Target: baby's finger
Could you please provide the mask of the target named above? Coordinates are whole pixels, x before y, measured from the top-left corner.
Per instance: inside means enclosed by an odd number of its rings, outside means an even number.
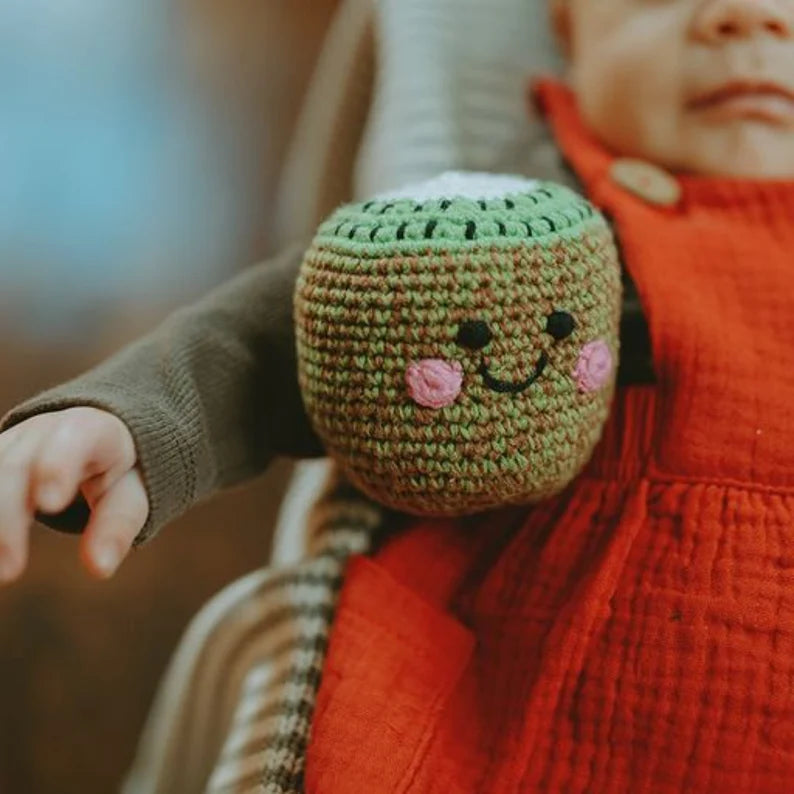
[[[83,563],[96,577],[107,578],[113,574],[129,550],[133,541],[144,525],[148,512],[148,503],[144,486],[138,469],[132,469],[124,475],[95,501],[89,493],[87,497],[92,507],[91,519],[86,527],[81,545]]]
[[[27,559],[28,543],[28,530],[32,520],[33,509],[29,496],[30,465],[45,438],[45,432],[30,431],[13,437],[11,441],[4,444],[0,450],[0,582],[7,582],[17,578],[24,568]]]
[[[45,513],[56,513],[66,508],[75,497],[82,482],[93,475],[104,475],[104,488],[108,488],[126,471],[132,468],[135,458],[134,448],[122,437],[121,424],[114,417],[89,409],[73,409],[68,417],[61,418],[51,435],[41,449],[33,465],[33,493],[36,506]]]

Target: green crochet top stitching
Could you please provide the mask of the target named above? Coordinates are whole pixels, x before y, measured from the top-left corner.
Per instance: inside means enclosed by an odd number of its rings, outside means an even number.
[[[518,243],[530,239],[542,245],[545,240],[559,241],[560,236],[577,235],[594,220],[604,221],[590,203],[569,189],[553,183],[539,182],[530,191],[506,193],[504,197],[475,199],[461,197],[432,199],[421,201],[408,198],[374,200],[348,204],[339,208],[320,226],[314,242],[326,249],[368,258],[424,251],[442,251],[454,246],[455,250],[470,248],[513,248]]]

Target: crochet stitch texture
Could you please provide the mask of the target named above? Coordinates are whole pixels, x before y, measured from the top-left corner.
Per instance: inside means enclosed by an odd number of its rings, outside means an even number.
[[[414,188],[420,200],[401,194],[343,206],[321,226],[303,264],[295,295],[299,378],[307,410],[319,436],[356,486],[385,505],[408,512],[429,515],[460,515],[500,505],[532,502],[559,492],[585,465],[601,432],[613,392],[620,300],[620,278],[617,252],[605,220],[588,202],[560,185],[476,174],[457,174]]]

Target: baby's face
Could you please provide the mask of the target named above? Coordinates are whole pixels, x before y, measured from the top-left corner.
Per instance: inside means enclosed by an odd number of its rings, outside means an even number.
[[[572,82],[587,124],[607,145],[622,154],[644,158],[675,171],[739,177],[794,178],[794,0],[561,0],[561,17],[570,49]]]

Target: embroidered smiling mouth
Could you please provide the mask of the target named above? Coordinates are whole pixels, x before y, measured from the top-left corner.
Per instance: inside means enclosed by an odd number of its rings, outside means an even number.
[[[478,372],[482,377],[486,386],[492,390],[501,393],[507,393],[516,394],[524,391],[536,381],[543,373],[548,363],[548,357],[546,353],[542,352],[539,357],[532,374],[524,380],[516,383],[499,380],[491,375],[485,361],[481,362]]]

